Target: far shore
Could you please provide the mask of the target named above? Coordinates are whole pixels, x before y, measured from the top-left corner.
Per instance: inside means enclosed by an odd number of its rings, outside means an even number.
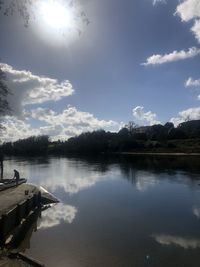
[[[115,154],[128,155],[153,155],[168,156],[200,156],[200,153],[193,153],[185,152],[187,153],[179,152],[119,152],[118,154],[118,152]]]

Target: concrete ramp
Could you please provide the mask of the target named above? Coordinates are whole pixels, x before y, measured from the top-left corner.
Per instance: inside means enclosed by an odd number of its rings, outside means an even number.
[[[58,203],[59,203],[59,200],[52,194],[47,191],[47,190],[40,186],[39,189],[39,190],[41,193],[41,200],[43,205]]]
[[[16,187],[16,180],[14,179],[3,179],[2,181],[1,179],[0,186],[0,191],[1,191],[14,187]],[[27,182],[27,179],[23,178],[21,178],[20,180],[19,178],[18,185],[20,185]]]
[[[44,265],[35,260],[28,257],[24,254],[18,252],[11,255],[9,251],[17,247],[24,240],[28,233],[32,228],[30,229],[31,225],[35,226],[35,222],[40,215],[43,208],[47,208],[50,204],[60,202],[53,195],[43,188],[35,185],[22,183],[24,184],[16,186],[7,188],[6,190],[0,191],[0,266],[5,267],[22,267],[29,266],[40,267],[44,266]],[[1,251],[7,251],[7,255],[1,255]]]
[[[59,201],[51,194],[44,189],[30,184],[23,184],[0,192],[0,246],[5,243],[7,238],[14,230],[20,226],[22,221],[29,217],[31,218],[32,214],[37,209],[48,204],[58,203]]]

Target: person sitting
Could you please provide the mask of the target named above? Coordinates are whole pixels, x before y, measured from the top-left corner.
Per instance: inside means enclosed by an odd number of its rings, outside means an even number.
[[[20,178],[20,175],[18,171],[14,169],[14,175],[13,179],[16,179],[16,184],[17,186]]]

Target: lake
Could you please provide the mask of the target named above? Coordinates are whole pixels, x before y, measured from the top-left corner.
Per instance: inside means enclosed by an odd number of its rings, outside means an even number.
[[[26,254],[44,263],[48,267],[141,267],[145,266],[160,267],[200,267],[200,162],[198,157],[181,156],[177,157],[155,156],[137,156],[111,157],[103,156],[98,158],[93,157],[89,158],[50,157],[44,158],[10,158],[5,161],[5,177],[11,178],[14,169],[20,170],[21,177],[28,177],[28,182],[42,186],[52,193],[59,199],[60,203],[43,212],[37,223],[37,231],[33,233],[30,242],[30,248],[26,248]]]

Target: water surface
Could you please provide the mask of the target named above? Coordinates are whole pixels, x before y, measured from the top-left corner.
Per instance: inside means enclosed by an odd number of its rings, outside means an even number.
[[[30,182],[44,187],[60,199],[60,203],[52,208],[45,211],[37,224],[37,230],[32,236],[30,242],[30,248],[26,250],[27,254],[45,263],[47,267],[129,267],[141,267],[145,266],[164,267],[196,267],[200,266],[200,176],[199,157],[137,157],[133,156],[120,158],[100,158],[84,159],[57,157],[29,159],[19,158],[7,159],[5,163],[5,175],[10,178],[14,168],[20,171],[22,177],[28,177]]]

